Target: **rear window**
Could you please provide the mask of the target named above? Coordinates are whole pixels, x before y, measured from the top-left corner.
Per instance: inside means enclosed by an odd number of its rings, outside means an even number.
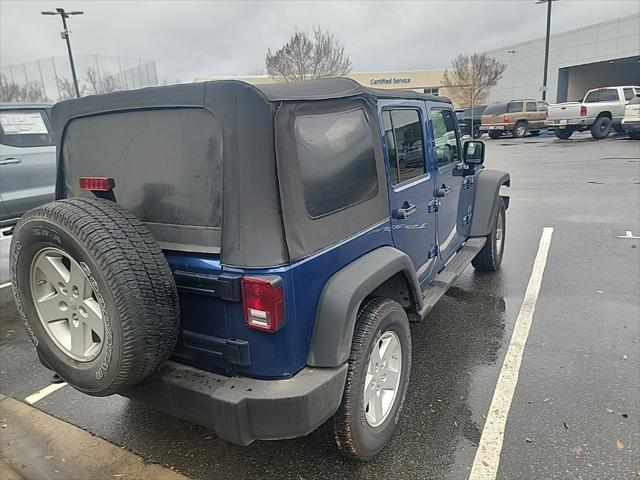
[[[522,112],[523,110],[523,102],[509,102],[508,106],[507,113],[511,113]]]
[[[44,109],[36,109],[32,110],[24,109],[18,110],[5,110],[0,112],[0,143],[10,146],[19,147],[33,147],[50,146],[55,145],[55,137],[52,130],[48,115]]]
[[[618,91],[615,89],[603,89],[601,90],[593,91],[588,94],[584,101],[586,103],[593,103],[611,101],[619,101]]]
[[[310,217],[317,218],[362,202],[372,198],[377,194],[378,186],[373,140],[370,127],[362,108],[350,111],[298,116],[295,121],[294,130],[306,209]]]
[[[115,179],[114,193],[119,204],[130,210],[142,221],[166,225],[180,225],[180,235],[204,236],[203,227],[220,227],[222,222],[222,132],[220,124],[212,114],[202,108],[174,108],[106,114],[74,119],[67,126],[64,133],[62,159],[68,196],[82,196],[87,193],[78,190],[78,176],[111,177]],[[193,226],[193,232],[186,227]]]
[[[485,115],[497,115],[502,114],[507,112],[507,104],[502,102],[497,102],[491,104],[487,106],[483,113]]]
[[[634,90],[631,88],[625,88],[624,90],[623,88],[624,96],[626,101],[631,100],[634,96]]]

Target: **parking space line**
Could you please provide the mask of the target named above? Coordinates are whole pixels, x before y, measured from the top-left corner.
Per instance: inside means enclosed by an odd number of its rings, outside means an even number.
[[[31,405],[35,403],[56,391],[67,385],[64,381],[63,383],[59,383],[51,384],[44,388],[32,394],[25,398],[26,402]]]
[[[473,464],[469,480],[496,480],[504,438],[506,422],[517,383],[525,345],[528,337],[547,259],[553,231],[552,227],[545,227],[543,230],[533,268],[520,311],[517,318],[509,346],[501,370]]]
[[[11,284],[11,282],[5,282],[7,283],[0,284],[0,289],[2,289],[10,286]]]

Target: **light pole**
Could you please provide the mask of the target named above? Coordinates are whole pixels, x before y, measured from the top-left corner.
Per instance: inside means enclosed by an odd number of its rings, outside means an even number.
[[[558,0],[537,0],[535,4],[547,4],[547,14],[546,31],[545,48],[544,65],[543,76],[542,97],[543,102],[546,100],[547,80],[548,64],[549,46],[550,36],[551,16],[552,2]]]
[[[66,20],[69,16],[74,15],[79,15],[84,13],[81,11],[73,11],[67,12],[62,8],[56,8],[56,11],[44,11],[40,13],[43,15],[60,15],[62,19],[63,26],[63,30],[61,33],[61,37],[66,40],[71,69],[72,76],[74,84],[76,95],[79,99],[80,94],[76,72],[71,48],[69,33]]]

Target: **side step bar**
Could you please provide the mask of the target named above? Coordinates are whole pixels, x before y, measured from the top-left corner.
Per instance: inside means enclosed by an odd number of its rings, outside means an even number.
[[[465,243],[448,262],[443,270],[435,276],[431,283],[423,290],[423,300],[424,304],[422,309],[418,314],[423,320],[429,312],[446,292],[452,284],[460,275],[484,246],[486,242],[486,237],[474,237],[467,240]]]

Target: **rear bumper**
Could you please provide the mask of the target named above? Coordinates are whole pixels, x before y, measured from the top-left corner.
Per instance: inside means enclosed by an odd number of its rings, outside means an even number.
[[[545,126],[553,128],[564,128],[568,126],[588,126],[593,123],[593,119],[583,118],[577,118],[579,119],[557,120],[545,120]]]
[[[509,126],[505,124],[497,124],[493,125],[489,124],[484,124],[480,126],[480,130],[484,132],[495,130],[503,131],[509,129]]]
[[[335,368],[315,368],[307,367],[291,378],[282,380],[261,380],[242,377],[228,377],[173,362],[168,362],[160,373],[149,381],[138,385],[122,393],[126,397],[142,402],[152,407],[184,419],[213,429],[220,438],[241,445],[248,445],[256,440],[273,440],[299,437],[309,434],[334,414],[341,402],[348,364]]]

